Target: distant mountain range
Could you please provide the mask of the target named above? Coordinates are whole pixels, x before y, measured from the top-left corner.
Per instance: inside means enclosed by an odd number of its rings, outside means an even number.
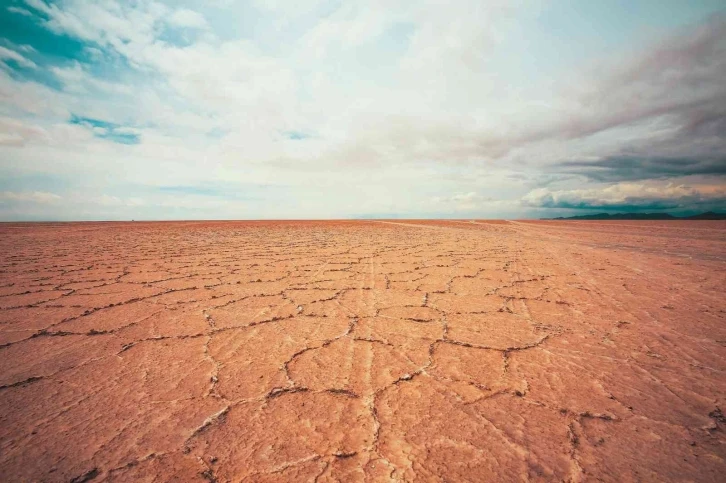
[[[726,220],[726,213],[707,212],[696,215],[681,217],[675,216],[668,213],[614,213],[616,214],[601,213],[568,217],[547,218],[551,220]]]

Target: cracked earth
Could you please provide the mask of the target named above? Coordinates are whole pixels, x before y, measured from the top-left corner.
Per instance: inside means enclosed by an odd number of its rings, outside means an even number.
[[[0,226],[0,475],[3,481],[354,481],[721,481],[726,470],[726,222],[475,222],[402,220],[386,222],[259,222],[7,224]]]

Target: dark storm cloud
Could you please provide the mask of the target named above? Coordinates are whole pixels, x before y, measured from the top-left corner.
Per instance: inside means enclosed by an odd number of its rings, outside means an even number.
[[[630,183],[622,183],[600,188],[565,190],[552,190],[544,188],[534,190],[522,199],[523,205],[532,207],[565,209],[637,211],[660,210],[691,211],[726,211],[726,190],[715,186],[704,186],[696,187],[684,185],[661,185]]]
[[[652,118],[665,116],[670,126],[678,128],[678,136],[689,134],[703,136],[709,134],[710,128],[723,124],[726,113],[726,84],[723,80],[726,76],[726,17],[719,15],[714,17],[687,34],[667,39],[640,55],[614,66],[602,65],[598,71],[592,72],[592,85],[583,87],[583,91],[577,96],[578,112],[558,126],[563,137],[570,138],[585,136],[613,128]]]
[[[676,158],[629,156],[612,156],[594,162],[582,161],[574,161],[564,162],[557,165],[563,173],[581,175],[593,181],[602,182],[636,181],[640,180],[677,178],[691,175],[716,176],[726,176],[726,156],[708,159]]]
[[[432,159],[447,164],[485,160],[494,162],[505,159],[515,150],[537,147],[541,142],[573,145],[596,135],[637,126],[642,135],[629,132],[616,136],[611,149],[602,148],[595,154],[601,157],[637,152],[646,157],[726,156],[726,83],[721,79],[726,79],[726,17],[717,15],[679,35],[672,36],[627,56],[617,56],[607,61],[596,61],[592,67],[572,72],[544,94],[542,102],[553,107],[529,112],[524,118],[503,116],[497,129],[475,127],[465,121],[441,121],[422,119],[418,116],[401,114],[358,124],[355,138],[330,153],[329,157],[351,164],[374,165],[377,159],[386,162],[394,156],[404,160]],[[655,137],[641,127],[651,125],[664,132]],[[286,164],[299,164],[291,159]]]
[[[482,156],[493,158],[504,156],[513,149],[545,141],[569,141],[583,139],[611,130],[657,122],[663,133],[654,137],[650,134],[628,140],[628,148],[634,144],[645,159],[654,155],[653,149],[657,149],[661,157],[706,157],[706,165],[726,158],[726,43],[726,15],[716,15],[689,32],[669,38],[628,59],[619,58],[615,63],[602,63],[589,70],[582,79],[558,86],[559,97],[567,107],[551,111],[551,117],[528,123],[513,125],[506,136],[498,136],[487,133],[472,137],[468,147]],[[621,153],[625,150],[620,142],[614,149]],[[612,157],[613,151],[601,155]],[[636,149],[627,149],[631,153]]]
[[[698,103],[671,113],[668,120],[674,126],[666,130],[665,134],[635,140],[613,152],[593,161],[564,161],[553,166],[553,171],[568,174],[582,175],[591,180],[601,182],[609,182],[675,178],[692,175],[721,177],[726,175],[726,97],[720,95],[707,102]]]

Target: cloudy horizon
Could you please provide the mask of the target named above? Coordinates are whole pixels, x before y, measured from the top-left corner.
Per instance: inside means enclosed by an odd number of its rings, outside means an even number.
[[[721,1],[575,1],[555,0],[424,2],[341,1],[217,0],[198,5],[190,1],[57,0],[10,0],[0,10],[0,220],[85,220],[385,218],[539,218],[605,212],[664,211],[681,215],[726,210],[726,11]]]

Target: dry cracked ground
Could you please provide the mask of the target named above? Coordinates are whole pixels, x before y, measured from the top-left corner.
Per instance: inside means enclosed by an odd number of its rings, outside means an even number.
[[[726,222],[516,222],[405,221],[5,224],[0,227],[0,475],[2,481],[523,481],[722,481],[726,470]]]

